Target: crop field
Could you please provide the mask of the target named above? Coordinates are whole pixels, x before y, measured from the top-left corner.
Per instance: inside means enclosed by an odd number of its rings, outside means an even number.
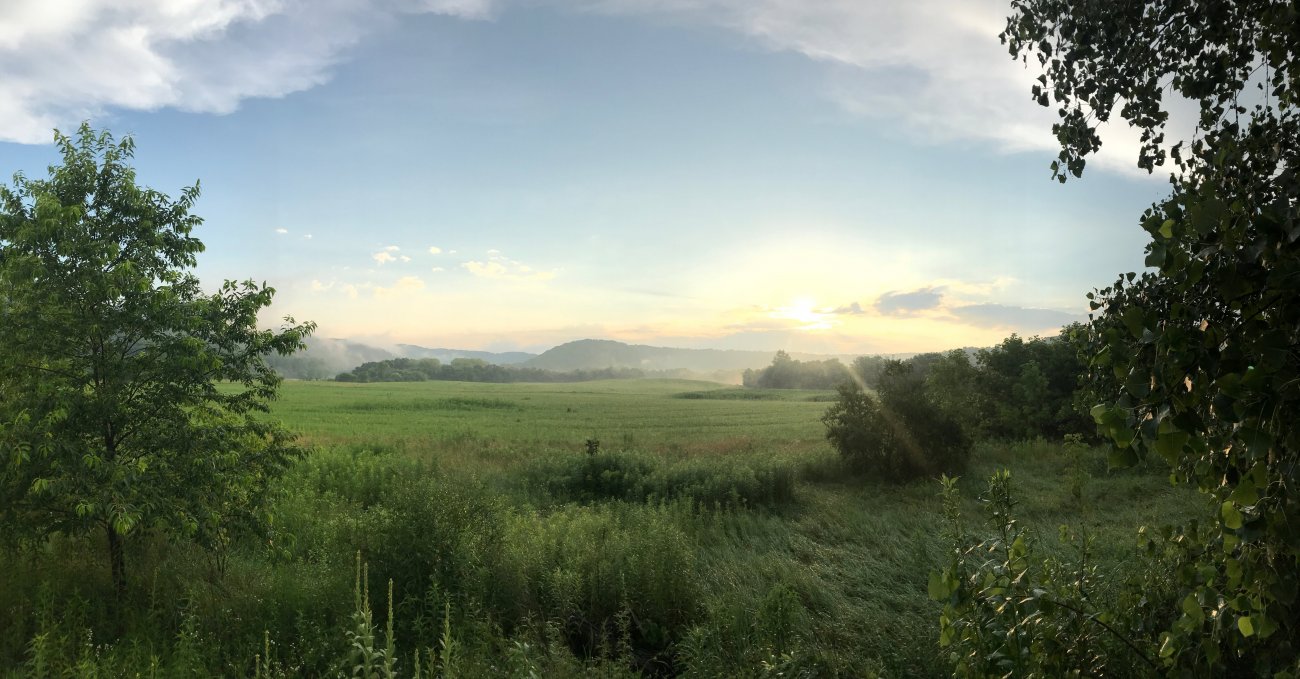
[[[613,380],[562,384],[501,384],[450,382],[384,383],[286,382],[273,411],[288,426],[321,443],[354,443],[379,439],[387,441],[428,442],[471,436],[512,443],[548,446],[581,445],[585,439],[596,438],[614,443],[626,437],[643,438],[650,445],[743,439],[777,441],[820,440],[823,436],[819,418],[834,392],[739,389],[706,382],[682,380]]]
[[[273,413],[310,445],[395,448],[407,454],[471,472],[512,466],[551,452],[582,452],[588,439],[598,440],[605,450],[629,450],[666,456],[707,455],[744,450],[783,454],[810,454],[827,450],[820,418],[833,392],[737,389],[706,382],[679,380],[623,380],[560,384],[497,384],[445,382],[355,384],[327,382],[286,382]]]
[[[382,653],[390,619],[385,587],[392,580],[393,655],[398,675],[475,676],[674,675],[697,676],[944,676],[952,664],[937,642],[939,605],[927,597],[927,576],[949,558],[936,481],[888,485],[848,474],[823,436],[828,392],[743,390],[710,383],[674,380],[631,380],[561,384],[287,382],[271,412],[311,449],[276,489],[273,535],[234,542],[220,564],[198,548],[147,541],[129,555],[136,578],[126,641],[96,645],[112,618],[90,602],[109,600],[108,578],[98,541],[56,541],[38,558],[1,558],[0,608],[10,623],[0,631],[0,673],[24,676],[90,667],[109,676],[157,673],[294,676],[350,675],[359,643]],[[1175,522],[1200,507],[1195,492],[1173,488],[1155,467],[1108,475],[1103,450],[1083,448],[1079,465],[1087,473],[1082,511],[1068,490],[1069,449],[1055,442],[980,443],[961,485],[964,520],[980,531],[982,481],[999,467],[1012,470],[1020,515],[1044,554],[1059,552],[1057,525],[1068,521],[1091,532],[1100,572],[1118,574],[1132,567],[1138,527]],[[363,563],[373,611],[362,617],[355,593],[358,559]]]

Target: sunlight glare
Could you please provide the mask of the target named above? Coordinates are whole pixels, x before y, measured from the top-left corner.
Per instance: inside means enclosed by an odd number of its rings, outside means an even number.
[[[831,328],[833,315],[819,310],[816,306],[815,301],[807,297],[801,297],[793,300],[789,305],[776,308],[771,315],[775,318],[794,320],[801,324],[799,330],[823,330]]]

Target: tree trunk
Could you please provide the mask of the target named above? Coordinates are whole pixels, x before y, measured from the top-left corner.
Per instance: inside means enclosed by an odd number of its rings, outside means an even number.
[[[124,597],[127,585],[126,581],[124,548],[122,537],[116,531],[112,525],[108,525],[106,528],[113,586],[117,602],[121,602]]]

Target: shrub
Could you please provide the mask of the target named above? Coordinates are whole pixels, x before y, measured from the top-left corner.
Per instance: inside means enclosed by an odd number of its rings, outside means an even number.
[[[598,448],[586,455],[561,455],[540,460],[529,467],[528,475],[530,487],[544,490],[549,499],[584,503],[614,499],[632,499],[644,496],[644,482],[657,465],[653,459],[635,453],[600,451]]]
[[[1134,557],[1127,572],[1103,573],[1094,563],[1092,536],[1061,526],[1062,555],[1040,556],[1038,539],[1017,521],[1011,473],[1004,469],[994,474],[980,499],[986,508],[988,524],[976,533],[962,525],[956,479],[945,477],[940,480],[951,558],[944,570],[930,572],[928,595],[944,605],[940,620],[940,643],[955,664],[953,676],[1155,676],[1163,674],[1162,663],[1171,663],[1167,635],[1153,635],[1171,622],[1163,614],[1178,598],[1169,585],[1170,573],[1191,569],[1186,548],[1168,540],[1163,547],[1150,540]],[[1183,617],[1177,625],[1199,630],[1209,621],[1193,596],[1181,602]],[[1077,456],[1072,465],[1071,493],[1082,513],[1083,462]],[[1201,666],[1195,672],[1170,676],[1220,676],[1211,667]],[[1259,676],[1246,672],[1228,676]]]
[[[875,399],[854,383],[842,384],[838,389],[838,398],[823,417],[827,437],[853,471],[870,474],[886,480],[899,481],[962,469],[970,457],[971,444],[959,424],[927,399],[921,385],[905,378],[911,371],[904,368],[892,368],[898,371],[895,379],[886,379],[889,375],[882,375],[880,399]]]
[[[699,458],[670,462],[635,452],[614,452],[599,451],[586,455],[566,455],[543,459],[533,464],[528,473],[528,486],[543,490],[549,501],[588,503],[603,501],[652,502],[658,500],[685,500],[694,507],[773,507],[792,501],[797,473],[793,463],[775,459],[735,459]]]
[[[683,499],[695,507],[775,507],[793,501],[796,471],[792,463],[774,459],[752,459],[740,460],[709,458],[697,458],[662,467],[650,475],[646,483],[647,499]]]
[[[456,610],[471,608],[492,597],[491,566],[499,561],[504,548],[503,511],[496,499],[472,487],[468,488],[445,479],[425,477],[396,482],[381,503],[368,509],[362,518],[354,539],[368,562],[376,583],[392,580],[401,596],[397,606],[401,619],[400,637],[412,632],[419,638],[430,636],[441,622],[444,607],[449,604]]]
[[[568,506],[548,515],[524,514],[511,524],[508,563],[499,568],[501,581],[513,576],[526,584],[517,596],[518,615],[555,623],[571,647],[581,656],[620,655],[635,657],[644,672],[662,674],[671,669],[670,653],[679,633],[696,619],[701,595],[694,546],[678,525],[672,507],[609,504],[592,506]]]

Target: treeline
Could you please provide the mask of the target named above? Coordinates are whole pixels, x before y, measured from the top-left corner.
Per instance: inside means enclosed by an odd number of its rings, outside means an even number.
[[[903,361],[868,355],[857,358],[847,367],[835,359],[820,361],[798,361],[779,350],[770,366],[759,370],[746,370],[742,382],[747,387],[786,389],[832,389],[850,381],[880,394],[885,381],[902,381],[907,389],[918,390],[939,409],[960,424],[963,430],[974,438],[1023,439],[1041,436],[1057,440],[1065,434],[1095,435],[1095,425],[1076,406],[1076,396],[1085,368],[1074,339],[1084,328],[1077,324],[1065,327],[1057,337],[1025,339],[1013,334],[994,347],[971,351],[965,349],[919,354]]]
[[[480,359],[458,358],[446,363],[433,358],[416,359],[408,358],[397,358],[364,363],[350,371],[335,376],[335,382],[394,382],[451,381],[505,383],[516,382],[575,382],[610,379],[629,379],[645,377],[644,371],[631,368],[608,368],[561,372],[518,366],[507,366],[492,364]]]
[[[1039,437],[1080,441],[1096,432],[1093,423],[1081,415],[1077,396],[1084,367],[1077,345],[1084,327],[1075,325],[1064,328],[1058,337],[1025,339],[1013,334],[997,346],[972,353],[962,349],[917,355],[905,361],[864,356],[853,362],[850,379],[839,383],[837,400],[823,417],[828,439],[852,469],[875,477],[895,481],[963,472],[976,438],[1021,440]]]
[[[921,354],[907,360],[914,382],[938,408],[956,420],[972,437],[1014,440],[1042,437],[1059,440],[1065,434],[1080,434],[1090,438],[1096,435],[1096,425],[1079,408],[1076,398],[1086,366],[1080,357],[1076,339],[1084,329],[1080,324],[1065,327],[1057,337],[1025,339],[1013,334],[998,345],[971,353],[966,350]],[[891,362],[860,359],[853,366],[868,387],[878,389],[882,369]]]
[[[742,374],[742,385],[748,387],[782,389],[832,389],[849,378],[848,368],[837,359],[829,359],[821,361],[801,361],[793,359],[786,351],[778,351],[771,365],[758,370],[746,369]]]

